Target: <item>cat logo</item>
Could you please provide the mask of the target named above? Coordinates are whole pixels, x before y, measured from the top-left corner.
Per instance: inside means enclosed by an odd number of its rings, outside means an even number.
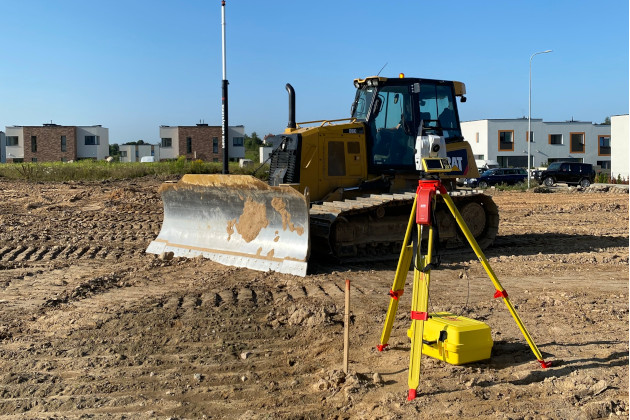
[[[462,171],[463,170],[462,165],[462,157],[452,156],[453,157],[448,157],[451,167],[453,167],[453,170],[460,171]]]

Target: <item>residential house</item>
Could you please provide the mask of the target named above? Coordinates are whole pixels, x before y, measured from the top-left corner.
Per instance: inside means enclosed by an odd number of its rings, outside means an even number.
[[[196,124],[196,126],[160,126],[160,133],[161,142],[160,147],[160,159],[175,159],[180,156],[184,156],[188,159],[193,160],[199,159],[204,161],[219,162],[223,162],[222,133],[222,126],[210,126],[207,124]],[[244,135],[244,126],[230,126],[228,132],[228,156],[230,161],[238,161],[239,158],[245,158]]]
[[[124,144],[119,146],[120,160],[122,162],[138,162],[142,161],[142,158],[153,158],[154,161],[159,161],[161,156],[160,151],[160,145],[144,144]]]
[[[68,161],[84,159],[104,160],[109,154],[109,130],[100,125],[88,126],[64,126],[51,123],[40,126],[7,126],[5,134],[5,150],[7,162],[35,162]]]
[[[568,161],[590,163],[604,170],[611,170],[611,126],[578,121],[554,122],[545,122],[541,119],[531,119],[532,132],[530,150],[532,167],[545,166],[555,161]],[[501,167],[527,167],[528,145],[528,119],[489,119],[461,122],[463,137],[470,143],[476,160],[496,160]]]

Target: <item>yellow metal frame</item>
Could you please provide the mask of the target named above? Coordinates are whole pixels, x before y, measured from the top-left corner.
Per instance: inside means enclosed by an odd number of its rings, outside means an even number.
[[[428,244],[426,256],[417,255],[414,273],[411,309],[412,316],[411,327],[411,349],[408,378],[408,400],[413,400],[416,396],[416,391],[419,385],[422,347],[422,340],[428,305],[431,265],[434,249],[434,229],[432,224],[422,225],[415,221],[418,198],[422,185],[421,183],[414,201],[396,271],[392,288],[389,293],[391,297],[380,342],[377,348],[380,352],[387,347],[391,331],[398,307],[399,299],[403,292],[408,270],[413,257],[413,244],[411,238],[411,234],[414,224],[418,226],[418,238],[422,238],[423,229],[428,229]],[[542,368],[551,367],[551,362],[545,362],[540,352],[519,316],[481,249],[452,200],[441,183],[437,181],[437,190],[443,198],[447,206],[496,289],[495,298],[501,297]],[[429,195],[431,203],[421,203],[430,206],[435,209],[436,201],[436,195]],[[424,314],[424,319],[417,314]]]

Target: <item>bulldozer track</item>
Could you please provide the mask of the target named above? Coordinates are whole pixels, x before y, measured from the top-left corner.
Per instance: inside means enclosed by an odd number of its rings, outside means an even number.
[[[331,256],[343,263],[396,260],[399,256],[415,194],[413,191],[399,194],[377,194],[340,201],[327,202],[312,205],[310,212],[311,231],[313,236],[313,254]],[[498,209],[490,197],[476,191],[456,191],[449,194],[466,219],[471,219],[468,223],[482,249],[488,247],[497,235],[499,222]],[[438,199],[437,215],[448,225],[440,224],[440,230],[446,230],[445,248],[458,248],[464,244],[459,230],[442,200]],[[475,223],[481,217],[484,226],[479,227],[479,222]]]

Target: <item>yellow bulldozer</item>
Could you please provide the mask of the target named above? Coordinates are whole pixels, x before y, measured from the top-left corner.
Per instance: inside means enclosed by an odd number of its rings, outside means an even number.
[[[298,124],[295,120],[295,93],[290,84],[286,86],[289,96],[289,124],[283,133],[266,139],[272,146],[268,183],[248,175],[185,175],[176,183],[164,183],[160,188],[164,206],[163,225],[158,237],[148,246],[147,253],[173,252],[175,256],[193,257],[201,255],[226,265],[246,267],[263,271],[270,270],[304,276],[311,253],[325,258],[345,262],[396,260],[399,256],[419,177],[415,162],[418,140],[424,136],[439,136],[445,141],[449,161],[454,170],[443,176],[442,180],[480,246],[484,249],[492,243],[498,231],[499,219],[497,207],[490,197],[474,190],[456,191],[456,178],[479,177],[470,146],[462,136],[456,98],[465,103],[465,85],[460,82],[405,77],[401,74],[399,78],[371,77],[354,80],[356,91],[349,119],[313,121]],[[466,242],[443,202],[439,200],[436,210],[440,245],[450,249],[460,246]]]

